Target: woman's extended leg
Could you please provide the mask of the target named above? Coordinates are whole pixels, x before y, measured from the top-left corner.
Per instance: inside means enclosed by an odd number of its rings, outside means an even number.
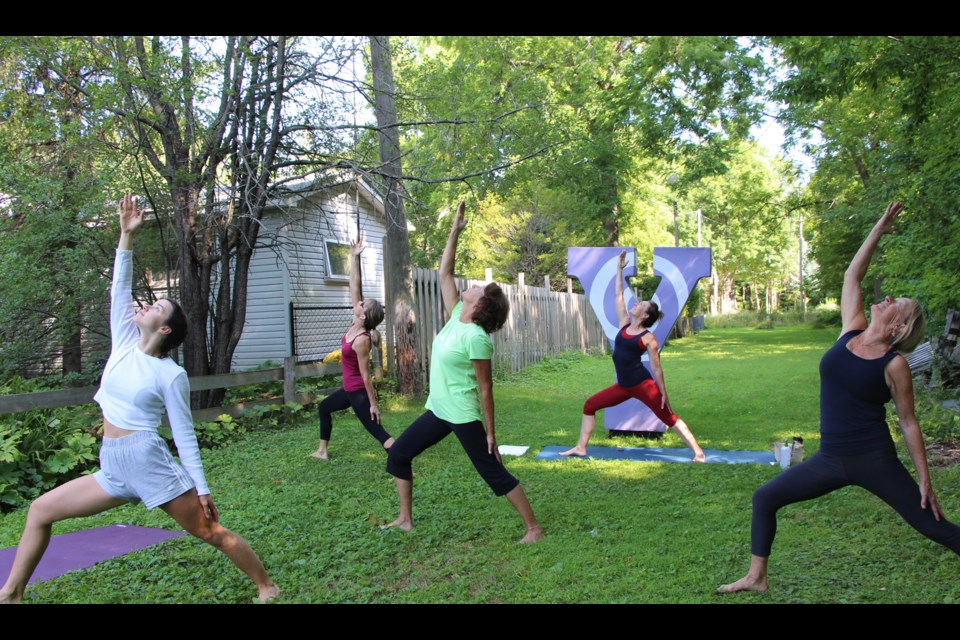
[[[677,416],[668,406],[664,406],[663,397],[654,379],[648,379],[631,387],[626,390],[631,396],[642,402],[667,426],[674,429],[677,434],[686,445],[694,451],[694,463],[702,463],[706,461],[705,455],[686,423]]]
[[[520,544],[526,544],[535,542],[543,538],[543,532],[539,523],[536,519],[530,504],[521,485],[517,485],[515,488],[506,494],[507,498],[518,512],[522,519],[526,528],[526,533],[519,541]]]
[[[350,404],[356,416],[367,431],[372,436],[380,442],[384,449],[389,449],[395,441],[379,422],[374,420],[370,412],[371,405],[366,389],[358,391],[348,392]]]
[[[852,483],[862,487],[875,495],[892,507],[902,518],[916,530],[930,539],[943,545],[960,555],[960,527],[942,517],[938,522],[929,506],[925,509],[921,507],[921,498],[918,484],[897,457],[894,451],[878,452],[875,456],[859,456],[853,459],[848,466]]]
[[[595,426],[596,420],[595,415],[597,411],[619,404],[632,397],[625,388],[615,384],[589,397],[584,406],[580,435],[576,446],[559,454],[563,456],[575,455],[584,458],[587,454],[587,446]]]
[[[683,420],[678,418],[676,423],[672,427],[684,443],[693,450],[695,455],[693,459],[694,463],[702,463],[706,462],[706,456],[693,435],[689,428]]]
[[[432,411],[427,411],[410,425],[388,450],[387,471],[395,477],[401,512],[396,520],[382,527],[383,529],[394,527],[407,531],[413,529],[412,510],[412,485],[413,479],[412,460],[426,449],[438,443],[451,432],[444,422],[435,416]]]
[[[19,602],[22,598],[27,584],[49,543],[53,523],[69,518],[93,515],[123,504],[125,500],[112,497],[103,489],[92,475],[86,475],[64,484],[37,498],[30,506],[23,533],[19,542],[11,571],[4,585],[0,590],[0,603]]]
[[[177,498],[164,504],[160,507],[188,532],[220,550],[257,585],[260,601],[267,601],[279,594],[280,590],[269,578],[261,561],[243,538],[219,524],[217,520],[207,517],[200,503],[195,489],[191,489]]]
[[[350,402],[347,392],[342,388],[336,391],[325,398],[318,407],[319,418],[320,422],[320,441],[318,449],[310,455],[314,458],[319,459],[328,459],[328,453],[327,448],[332,432],[332,413],[349,408]]]
[[[531,506],[517,478],[512,475],[494,453],[490,453],[485,430],[480,420],[472,423],[452,424],[451,427],[475,468],[496,496],[506,496],[523,520],[527,532],[519,543],[528,543],[535,542],[543,537],[542,529],[535,517]]]
[[[755,591],[767,591],[767,565],[777,528],[776,515],[778,509],[786,505],[819,497],[849,484],[840,460],[818,453],[796,467],[791,467],[761,487],[754,493],[751,532],[751,564],[748,574],[738,581],[718,587],[718,592]]]

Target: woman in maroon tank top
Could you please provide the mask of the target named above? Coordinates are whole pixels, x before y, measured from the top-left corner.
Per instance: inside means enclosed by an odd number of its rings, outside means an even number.
[[[353,305],[353,316],[350,324],[341,340],[341,362],[344,386],[320,402],[318,409],[320,420],[320,446],[311,456],[317,459],[328,459],[328,445],[332,431],[332,413],[351,408],[369,434],[380,442],[384,449],[389,449],[395,441],[382,426],[376,391],[369,376],[369,363],[372,346],[379,346],[379,334],[375,329],[384,318],[383,304],[374,299],[363,299],[361,294],[360,255],[364,248],[362,237],[356,242],[351,242],[350,249],[351,258],[350,289]]]
[[[613,357],[617,375],[617,383],[591,396],[584,405],[580,436],[576,446],[559,455],[586,457],[588,443],[596,423],[596,411],[617,405],[632,397],[646,404],[668,428],[673,428],[684,443],[694,451],[693,462],[702,463],[706,461],[706,457],[686,423],[673,412],[668,399],[659,358],[658,343],[654,335],[646,330],[664,315],[653,301],[637,302],[628,312],[623,297],[623,270],[626,260],[626,251],[622,251],[619,258],[615,283],[616,291],[616,309],[620,328],[615,341]],[[641,360],[644,351],[649,354],[653,377],[645,368]]]

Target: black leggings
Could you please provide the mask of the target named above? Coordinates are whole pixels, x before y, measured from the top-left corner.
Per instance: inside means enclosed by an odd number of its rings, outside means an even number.
[[[512,476],[494,454],[489,453],[485,429],[480,421],[457,424],[440,419],[431,411],[427,411],[411,424],[389,449],[386,470],[392,475],[403,480],[412,481],[412,459],[430,447],[438,443],[452,432],[456,435],[477,471],[497,496],[503,496],[519,485],[519,480]]]
[[[874,494],[897,511],[904,520],[922,534],[960,554],[960,528],[943,518],[937,522],[928,501],[927,509],[921,508],[919,486],[897,457],[893,448],[851,456],[832,456],[819,452],[807,461],[786,470],[754,492],[751,537],[751,551],[754,556],[769,557],[776,530],[776,513],[779,508],[789,504],[812,499],[849,485],[859,486]]]
[[[357,417],[368,432],[383,445],[391,437],[385,429],[371,417],[369,398],[365,389],[363,390],[349,392],[341,388],[324,399],[319,406],[320,428],[320,439],[330,441],[332,430],[332,413],[352,407]]]

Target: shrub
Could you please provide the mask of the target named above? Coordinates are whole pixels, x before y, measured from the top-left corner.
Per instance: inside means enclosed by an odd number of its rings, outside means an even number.
[[[813,328],[822,328],[830,326],[840,326],[842,322],[841,310],[835,299],[831,298],[827,298],[824,302],[817,306],[814,311],[814,315],[812,323]]]
[[[99,424],[99,412],[92,410],[90,405],[52,410],[36,410],[3,416],[0,420],[0,509],[10,510],[52,488],[92,470],[97,462],[99,444],[94,436]]]

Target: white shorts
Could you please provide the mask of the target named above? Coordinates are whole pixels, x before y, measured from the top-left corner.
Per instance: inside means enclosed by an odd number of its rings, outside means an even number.
[[[151,509],[167,503],[185,493],[196,485],[180,464],[174,460],[165,441],[155,431],[143,430],[121,438],[103,438],[99,457],[101,470],[92,475],[109,496],[133,502],[143,501],[145,508]]]

